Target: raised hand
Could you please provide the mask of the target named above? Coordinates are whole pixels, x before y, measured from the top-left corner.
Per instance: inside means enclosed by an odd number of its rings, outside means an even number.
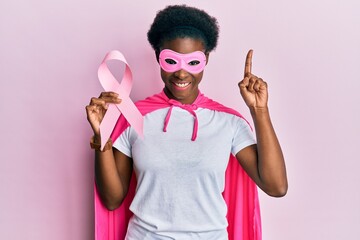
[[[252,74],[251,70],[252,66],[252,60],[253,50],[249,50],[246,58],[244,74],[244,80],[240,81],[238,85],[240,89],[240,92],[245,102],[249,108],[266,108],[268,100],[268,92],[267,83],[260,78]]]
[[[113,92],[102,92],[98,98],[92,97],[90,103],[86,106],[87,118],[94,132],[95,136],[99,137],[100,135],[100,124],[105,114],[109,104],[113,103],[114,104],[119,104],[122,100],[118,98],[118,94]]]

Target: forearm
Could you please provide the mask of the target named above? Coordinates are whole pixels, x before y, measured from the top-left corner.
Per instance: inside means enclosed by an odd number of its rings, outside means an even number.
[[[112,149],[103,152],[95,151],[95,178],[97,187],[101,197],[106,207],[110,209],[114,209],[120,205],[126,194],[125,191],[124,184],[122,184],[122,180],[117,170],[114,154]]]
[[[286,194],[288,186],[287,181],[286,171],[284,159],[280,145],[273,127],[271,121],[268,108],[260,108],[256,109],[250,109],[253,118],[257,140],[258,168],[258,172],[260,180],[263,190],[272,196],[282,196]]]

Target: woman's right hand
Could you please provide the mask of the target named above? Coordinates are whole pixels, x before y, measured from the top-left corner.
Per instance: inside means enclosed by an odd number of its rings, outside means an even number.
[[[100,124],[107,110],[109,104],[113,103],[114,104],[119,104],[121,101],[118,94],[114,92],[102,92],[98,98],[92,97],[90,103],[86,106],[87,118],[94,132],[94,134],[96,138],[100,138]]]

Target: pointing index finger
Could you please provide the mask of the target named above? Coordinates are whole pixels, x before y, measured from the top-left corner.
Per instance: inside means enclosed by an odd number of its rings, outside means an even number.
[[[245,77],[249,74],[251,74],[252,63],[252,59],[253,51],[254,50],[250,49],[247,54],[246,59],[245,65],[244,76]]]

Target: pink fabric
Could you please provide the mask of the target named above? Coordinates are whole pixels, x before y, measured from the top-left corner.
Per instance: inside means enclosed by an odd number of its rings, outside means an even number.
[[[115,125],[121,113],[127,120],[136,131],[141,138],[143,134],[143,117],[132,101],[129,97],[133,82],[131,70],[123,54],[117,50],[113,50],[106,54],[105,58],[100,65],[98,69],[98,77],[101,84],[105,91],[112,91],[118,93],[122,98],[121,104],[110,104],[104,117],[100,125],[101,145],[101,149],[103,149],[112,132]],[[118,82],[111,72],[106,63],[111,60],[117,60],[125,64],[125,69],[123,77],[121,83]]]
[[[195,74],[200,72],[203,71],[206,65],[206,57],[204,53],[205,52],[197,51],[186,54],[182,54],[171,50],[169,49],[165,49],[160,52],[159,59],[159,63],[162,69],[167,72],[175,72],[181,69],[183,69],[187,71],[188,72],[193,73]],[[169,60],[173,61],[169,64],[168,62]],[[197,64],[193,63],[197,62]]]
[[[259,203],[257,189],[256,185],[248,176],[242,168],[234,156],[230,154],[229,164],[226,171],[225,188],[223,195],[228,207],[227,219],[229,224],[228,228],[229,240],[261,240],[261,223]],[[95,185],[95,240],[123,240],[126,234],[128,222],[132,214],[129,209],[129,207],[134,196],[136,184],[135,174],[133,174],[129,192],[121,206],[114,211],[109,211],[105,208],[100,199]],[[155,95],[135,104],[143,115],[158,109],[174,106],[182,105],[181,103],[173,104],[173,100],[168,99],[164,92]],[[193,104],[191,109],[198,107],[229,113],[237,116],[242,117],[237,111],[226,107],[206,97],[201,92]],[[123,117],[120,117],[111,136],[114,142],[129,125]],[[164,122],[164,126],[169,121],[168,119]]]
[[[169,122],[173,107],[176,106],[181,108],[187,111],[194,116],[194,123],[193,132],[191,140],[194,141],[196,140],[198,128],[198,121],[197,116],[195,111],[197,108],[198,107],[194,104],[183,104],[175,100],[171,99],[167,102],[171,105],[165,119],[164,128],[164,132],[166,132],[168,123]]]

